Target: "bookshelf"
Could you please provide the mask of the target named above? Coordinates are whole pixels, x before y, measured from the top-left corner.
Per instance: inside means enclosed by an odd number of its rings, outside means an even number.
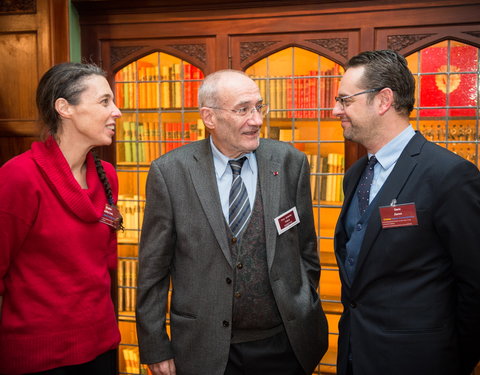
[[[148,371],[139,361],[135,327],[135,308],[138,247],[145,203],[145,184],[151,161],[174,148],[205,137],[205,129],[198,115],[196,94],[203,74],[198,68],[174,56],[161,52],[155,52],[126,65],[115,73],[115,90],[118,104],[124,116],[118,120],[115,146],[116,162],[120,185],[119,196],[119,207],[125,218],[125,231],[119,234],[118,289],[118,311],[122,340],[119,352],[119,368],[121,374],[144,374]],[[343,69],[332,61],[308,51],[293,47],[270,56],[254,65],[246,71],[258,84],[265,100],[273,108],[262,129],[262,135],[290,143],[295,147],[306,153],[311,166],[312,197],[315,207],[315,221],[319,238],[319,250],[322,255],[322,295],[330,323],[334,328],[341,312],[339,280],[333,252],[333,229],[340,210],[342,198],[341,187],[344,170],[343,136],[338,121],[330,115],[334,104],[334,98]],[[330,373],[335,370],[336,343],[337,331],[333,328],[330,348],[325,364],[318,368],[316,373]],[[294,64],[283,63],[295,60]]]
[[[145,183],[151,161],[174,148],[205,137],[205,129],[198,115],[196,92],[203,76],[201,71],[184,60],[162,52],[155,52],[126,65],[115,74],[115,91],[123,116],[118,121],[115,151],[117,170],[120,182],[119,205],[125,219],[125,231],[119,234],[118,309],[122,340],[119,356],[120,374],[145,374],[149,371],[139,363],[134,314],[135,305],[138,246],[145,202]],[[333,245],[334,230],[343,200],[342,185],[345,168],[346,148],[339,120],[331,116],[335,97],[344,69],[339,64],[317,53],[298,47],[289,47],[270,54],[244,69],[257,83],[265,101],[272,108],[262,127],[262,136],[287,142],[306,154],[311,168],[312,197],[322,271],[319,292],[329,324],[330,347],[314,374],[336,374],[338,323],[342,310],[340,299],[340,283]],[[478,106],[473,106],[468,97],[450,95],[456,90],[468,90],[476,81],[469,77],[479,77],[478,69],[470,66],[459,67],[454,58],[439,67],[430,68],[426,61],[442,55],[437,49],[445,50],[446,56],[463,54],[469,56],[474,52],[478,55],[478,49],[459,42],[447,40],[425,48],[409,55],[407,59],[417,81],[416,105],[410,119],[414,128],[421,131],[428,139],[454,151],[479,166]],[[437,94],[437,102],[431,102],[433,83],[442,94]],[[465,79],[471,86],[462,87]],[[433,69],[441,70],[436,74]]]
[[[289,47],[270,55],[247,68],[246,72],[257,82],[263,97],[270,106],[270,113],[264,123],[263,135],[289,143],[306,154],[311,167],[311,184],[315,223],[318,239],[318,249],[322,269],[319,292],[330,327],[329,349],[314,374],[336,373],[336,361],[338,328],[338,320],[342,311],[340,299],[340,282],[333,247],[334,229],[343,199],[342,185],[345,168],[344,140],[340,122],[332,114],[339,83],[344,70],[339,64],[318,54],[299,47]]]
[[[117,122],[115,152],[117,171],[119,178],[119,195],[118,206],[123,215],[125,230],[118,233],[118,239],[117,304],[119,323],[122,338],[119,350],[119,374],[149,374],[147,367],[140,364],[135,322],[135,308],[138,267],[138,248],[145,204],[145,186],[150,163],[160,156],[173,149],[193,141],[205,138],[205,129],[199,117],[197,107],[197,90],[204,76],[199,68],[177,57],[161,52],[154,52],[128,64],[116,72],[114,84],[117,104],[122,112],[122,116]]]

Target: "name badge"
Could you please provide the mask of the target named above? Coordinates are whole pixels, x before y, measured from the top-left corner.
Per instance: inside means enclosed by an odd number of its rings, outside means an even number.
[[[293,207],[293,208],[285,212],[278,216],[274,219],[276,225],[277,231],[279,235],[283,233],[299,223],[300,222],[298,214],[296,207]]]
[[[121,215],[116,206],[111,205],[106,203],[105,208],[103,214],[99,221],[117,230],[120,228],[121,219]]]
[[[391,228],[410,226],[414,226],[418,225],[415,203],[407,203],[405,204],[395,205],[379,207],[381,219],[382,228],[386,229]]]

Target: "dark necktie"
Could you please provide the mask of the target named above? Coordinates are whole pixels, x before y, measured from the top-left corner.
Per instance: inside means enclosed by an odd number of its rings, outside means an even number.
[[[240,175],[242,166],[247,157],[244,157],[237,160],[230,160],[229,163],[232,170],[233,177],[232,180],[232,184],[229,197],[229,225],[232,232],[235,237],[242,231],[249,218],[251,212],[248,194],[244,183]]]
[[[374,167],[377,162],[377,158],[373,155],[369,160],[360,180],[357,192],[360,214],[363,215],[367,208],[369,204],[369,200],[371,185],[373,180],[374,172]]]

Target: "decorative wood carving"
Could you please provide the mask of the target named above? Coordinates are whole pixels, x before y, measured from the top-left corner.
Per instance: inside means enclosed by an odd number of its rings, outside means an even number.
[[[145,47],[143,46],[124,46],[120,47],[119,46],[115,47],[111,47],[110,50],[111,60],[111,64],[112,66],[119,62],[121,60],[130,55],[143,48]]]
[[[469,32],[463,32],[463,33],[474,36],[475,37],[476,37],[480,38],[480,31],[473,31]]]
[[[240,45],[240,61],[242,62],[249,58],[251,56],[256,54],[272,45],[273,45],[280,42],[278,41],[262,41],[258,42],[241,42]]]
[[[305,40],[318,45],[343,57],[347,59],[348,53],[348,38],[330,38],[328,39],[309,39]]]
[[[36,0],[5,0],[0,2],[0,13],[12,13],[16,14],[27,13],[36,13]]]
[[[190,56],[205,64],[206,64],[207,60],[206,55],[206,44],[202,43],[203,44],[173,44],[167,45]]]
[[[418,34],[396,35],[389,35],[387,38],[387,45],[388,49],[391,49],[395,51],[399,51],[423,39],[436,34],[431,33],[427,34]]]

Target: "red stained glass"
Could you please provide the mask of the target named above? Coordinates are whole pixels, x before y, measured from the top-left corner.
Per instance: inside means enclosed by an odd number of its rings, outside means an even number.
[[[441,73],[433,75],[425,75],[421,77],[420,86],[420,107],[446,107],[465,106],[476,107],[478,98],[477,89],[477,75],[465,73],[475,71],[478,63],[478,52],[477,48],[470,46],[455,46],[450,48],[450,64],[448,64],[448,51],[447,47],[432,47],[421,51],[421,73]],[[452,116],[475,116],[475,108],[453,108],[448,112]],[[445,109],[438,108],[420,109],[420,116],[445,116],[446,112]]]

